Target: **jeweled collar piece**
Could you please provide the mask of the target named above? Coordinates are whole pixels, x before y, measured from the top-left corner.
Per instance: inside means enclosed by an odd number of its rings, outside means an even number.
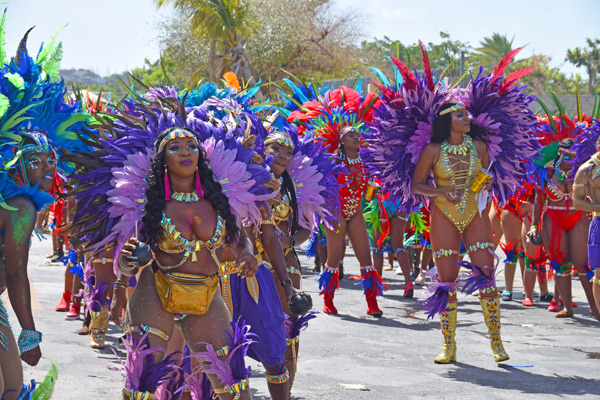
[[[188,203],[192,202],[196,202],[200,200],[200,198],[196,192],[185,193],[181,192],[172,192],[171,194],[171,198],[176,201],[180,202],[184,202]]]
[[[472,140],[470,136],[464,135],[462,144],[456,145],[452,145],[445,141],[441,144],[441,150],[446,153],[465,156],[469,154],[471,146]]]

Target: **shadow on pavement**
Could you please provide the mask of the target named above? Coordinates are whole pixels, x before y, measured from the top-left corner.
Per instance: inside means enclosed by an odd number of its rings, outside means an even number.
[[[505,390],[513,390],[529,394],[534,393],[560,395],[578,395],[589,394],[595,391],[591,388],[598,387],[598,382],[596,379],[590,379],[574,376],[546,375],[542,375],[530,372],[531,366],[514,366],[503,363],[497,365],[502,370],[487,370],[467,364],[461,363],[455,363],[458,368],[446,372],[447,377],[456,381],[473,383],[482,387],[490,387]]]

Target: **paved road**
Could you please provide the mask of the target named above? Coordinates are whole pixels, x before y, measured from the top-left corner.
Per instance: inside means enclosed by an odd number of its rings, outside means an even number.
[[[385,314],[380,320],[366,315],[360,287],[345,278],[336,297],[339,316],[319,315],[302,335],[298,374],[294,388],[294,398],[307,400],[370,399],[492,399],[567,398],[600,399],[600,323],[589,315],[581,287],[574,281],[574,299],[580,304],[573,319],[558,320],[541,305],[526,310],[520,305],[520,278],[516,283],[515,300],[502,305],[503,339],[511,360],[501,365],[494,364],[478,300],[473,296],[459,298],[459,324],[457,334],[459,364],[447,366],[434,364],[433,359],[440,351],[442,340],[438,321],[426,321],[424,313],[415,300],[402,299],[403,281],[392,272],[386,272],[383,277],[388,279],[390,289],[380,305]],[[57,363],[60,375],[53,399],[66,400],[87,398],[96,399],[118,399],[123,380],[119,373],[104,368],[117,363],[113,350],[124,358],[123,348],[118,346],[119,333],[112,324],[107,340],[111,347],[101,351],[90,349],[88,339],[75,333],[82,323],[78,321],[65,321],[54,309],[62,293],[64,266],[47,263],[45,256],[50,250],[50,241],[33,242],[29,270],[34,292],[34,315],[38,329],[44,333],[43,354]],[[250,360],[254,373],[251,383],[254,399],[268,399],[263,368]],[[304,289],[312,294],[319,309],[323,305],[318,296],[316,278],[310,271],[312,263],[303,257]],[[40,380],[49,368],[49,361],[43,360],[37,368],[25,367],[25,378]],[[358,274],[358,264],[349,252],[345,265],[351,274]],[[12,326],[18,326],[14,314],[10,311]],[[424,298],[426,293],[417,289],[416,298]]]

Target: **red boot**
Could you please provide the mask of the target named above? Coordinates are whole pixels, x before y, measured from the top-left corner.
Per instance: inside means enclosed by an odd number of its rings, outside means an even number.
[[[65,319],[70,320],[76,320],[80,319],[80,315],[81,303],[79,302],[75,299],[73,302],[69,311],[65,316]]]
[[[330,314],[334,315],[338,313],[336,308],[333,303],[334,295],[339,286],[339,269],[329,267],[326,263],[321,274],[320,274],[318,279],[319,287],[321,290],[320,294],[324,296],[324,305],[323,312],[326,314]]]
[[[382,316],[383,312],[379,309],[377,299],[377,297],[375,293],[372,289],[367,289],[365,296],[367,303],[368,307],[367,310],[367,314],[370,315],[377,317]]]
[[[338,311],[334,305],[333,301],[334,295],[334,294],[330,295],[324,294],[324,304],[323,311],[325,314],[336,315],[338,314]]]
[[[60,312],[64,312],[68,311],[70,306],[71,300],[71,293],[67,292],[63,292],[63,294],[62,298],[57,306],[56,305],[55,311]]]

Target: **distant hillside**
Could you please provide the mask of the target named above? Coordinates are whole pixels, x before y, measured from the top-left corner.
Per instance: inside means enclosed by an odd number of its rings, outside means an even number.
[[[119,74],[123,80],[127,81],[127,73],[113,74],[107,77],[103,77],[90,70],[80,68],[78,69],[61,69],[59,72],[61,76],[65,81],[66,86],[70,88],[74,86],[83,89],[89,88],[94,92],[99,92],[112,93],[113,97],[119,99],[126,95],[126,90],[119,81]]]
[[[61,76],[67,82],[78,83],[85,86],[90,86],[95,84],[99,84],[101,85],[106,84],[106,78],[104,78],[90,70],[79,68],[81,69],[61,69],[59,72]]]

